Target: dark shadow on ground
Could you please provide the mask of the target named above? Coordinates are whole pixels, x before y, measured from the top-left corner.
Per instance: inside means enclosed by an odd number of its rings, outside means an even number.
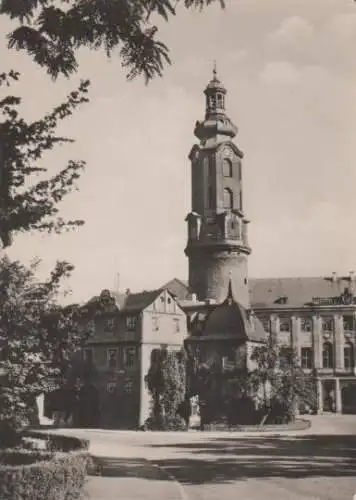
[[[137,476],[149,479],[167,479],[166,472],[171,474],[184,484],[199,484],[232,482],[252,478],[265,478],[356,477],[356,436],[322,436],[284,437],[251,437],[208,439],[204,442],[188,443],[178,443],[174,445],[153,445],[162,447],[162,457],[165,449],[175,447],[181,455],[176,458],[153,460],[150,467],[145,461],[139,459],[125,460],[109,458],[99,458],[102,465],[102,476],[133,477]],[[153,468],[154,463],[162,468],[166,473]]]
[[[167,474],[148,461],[139,458],[129,459],[125,459],[109,457],[96,457],[95,454],[92,458],[92,462],[89,468],[88,472],[88,476],[114,477],[131,478],[137,477],[155,480],[167,480]]]

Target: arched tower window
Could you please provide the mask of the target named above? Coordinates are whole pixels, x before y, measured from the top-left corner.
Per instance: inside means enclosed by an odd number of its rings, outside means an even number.
[[[333,357],[333,345],[329,342],[325,342],[323,345],[323,368],[333,368],[334,364]]]
[[[233,195],[232,191],[228,188],[225,188],[223,194],[223,208],[226,209],[232,209],[233,207]]]
[[[208,106],[210,109],[214,109],[216,106],[216,96],[214,95],[210,95],[208,98]]]
[[[354,347],[352,343],[351,342],[347,342],[344,347],[344,365],[345,369],[352,369],[354,366]]]
[[[224,106],[224,95],[222,93],[218,93],[216,97],[217,105],[218,108],[222,108],[223,110]]]
[[[233,175],[232,163],[229,159],[225,159],[224,158],[222,167],[223,171],[223,176],[226,177],[232,177]]]

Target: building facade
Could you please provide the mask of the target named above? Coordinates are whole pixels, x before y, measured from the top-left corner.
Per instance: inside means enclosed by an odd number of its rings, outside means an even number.
[[[204,330],[204,323],[215,307],[225,299],[230,279],[233,286],[235,298],[249,313],[253,311],[263,325],[267,336],[272,335],[279,344],[293,346],[296,350],[302,367],[306,374],[313,373],[317,380],[318,412],[356,412],[356,342],[355,329],[356,307],[356,281],[353,273],[339,277],[333,272],[331,276],[312,278],[293,278],[249,279],[247,261],[251,250],[248,244],[247,233],[248,222],[243,211],[242,154],[233,141],[238,129],[227,116],[225,102],[227,92],[214,71],[213,78],[205,89],[206,105],[205,120],[197,122],[194,133],[200,142],[192,148],[190,154],[192,177],[192,211],[187,215],[188,240],[185,252],[189,261],[189,283],[175,279],[164,285],[177,299],[187,314],[189,335],[199,329]],[[240,334],[236,325],[236,335]]]
[[[143,425],[150,414],[151,396],[148,392],[145,381],[150,366],[152,353],[157,349],[180,350],[187,335],[186,314],[168,290],[147,291],[140,293],[117,293],[104,290],[99,296],[91,299],[84,307],[87,320],[87,327],[91,334],[78,362],[83,364],[84,380],[90,381],[97,391],[99,403],[99,426],[113,428],[137,428]]]

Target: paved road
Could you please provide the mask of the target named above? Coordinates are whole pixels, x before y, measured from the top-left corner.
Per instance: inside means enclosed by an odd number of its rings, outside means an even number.
[[[312,428],[302,432],[277,435],[273,434],[241,433],[153,433],[113,431],[65,431],[90,438],[91,452],[100,459],[104,468],[101,478],[91,478],[92,498],[98,500],[106,498],[152,500],[162,494],[169,500],[228,500],[232,499],[255,500],[261,499],[268,500],[352,500],[356,490],[356,416],[314,416]],[[114,477],[117,485],[111,491],[112,496],[98,496],[105,483],[109,492]]]

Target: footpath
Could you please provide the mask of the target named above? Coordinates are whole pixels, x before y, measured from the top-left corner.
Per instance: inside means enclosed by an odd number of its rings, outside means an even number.
[[[148,460],[141,458],[134,458],[129,449],[125,450],[121,448],[120,453],[120,458],[117,457],[117,447],[108,445],[103,446],[94,443],[90,448],[90,452],[93,458],[93,463],[90,468],[85,489],[85,499],[90,500],[157,500],[162,497],[166,500],[188,500],[186,495],[181,485],[172,477],[160,468],[152,464]]]

